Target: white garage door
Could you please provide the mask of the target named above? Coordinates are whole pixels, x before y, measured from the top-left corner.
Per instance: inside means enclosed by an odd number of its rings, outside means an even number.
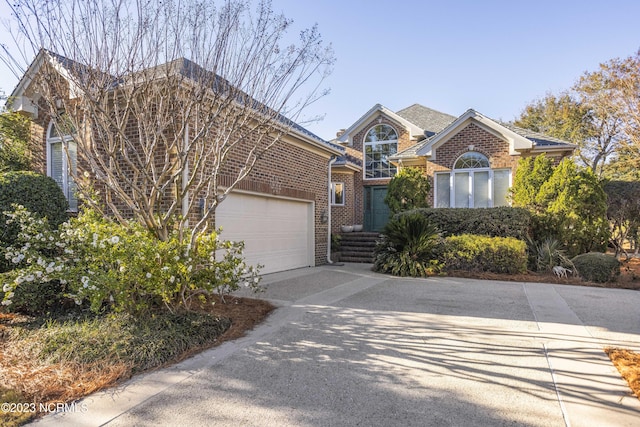
[[[236,241],[243,240],[245,244],[245,256],[247,263],[252,265],[263,264],[262,273],[267,273],[314,265],[313,207],[312,203],[245,194],[232,193],[216,208],[216,227],[222,227],[221,239]]]

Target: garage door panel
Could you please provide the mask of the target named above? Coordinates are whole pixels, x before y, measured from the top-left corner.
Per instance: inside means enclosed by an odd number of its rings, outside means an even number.
[[[248,263],[253,265],[260,264],[264,265],[262,272],[266,273],[313,265],[313,217],[312,204],[308,202],[296,201],[235,193],[228,196],[219,206],[216,211],[216,227],[222,227],[221,239],[237,241],[241,240],[245,242],[245,257]]]

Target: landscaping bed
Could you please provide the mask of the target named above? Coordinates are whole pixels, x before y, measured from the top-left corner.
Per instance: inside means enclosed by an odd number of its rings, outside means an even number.
[[[99,317],[79,311],[63,317],[43,319],[9,313],[0,313],[0,384],[0,402],[9,404],[8,411],[0,411],[0,426],[19,426],[41,413],[40,408],[55,408],[57,403],[69,403],[101,389],[114,385],[138,373],[176,363],[200,351],[242,336],[265,318],[275,307],[263,300],[226,296],[224,302],[217,298],[211,303],[201,303],[191,312],[179,315],[162,311],[141,319],[122,314]]]

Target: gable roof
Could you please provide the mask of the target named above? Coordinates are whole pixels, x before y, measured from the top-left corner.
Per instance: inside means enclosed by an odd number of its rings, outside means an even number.
[[[555,151],[568,152],[575,150],[576,145],[532,131],[520,128],[515,125],[497,122],[479,113],[473,109],[469,109],[439,132],[427,139],[393,156],[390,160],[398,160],[409,159],[424,156],[435,160],[435,150],[472,122],[486,131],[508,142],[510,154],[515,155],[525,151],[536,153]]]
[[[32,62],[7,101],[12,108],[17,111],[24,111],[31,114],[37,115],[37,108],[35,102],[24,95],[36,75],[47,60],[69,83],[70,89],[70,98],[77,97],[82,93],[74,82],[74,78],[81,80],[92,71],[88,66],[45,49],[41,49]],[[226,79],[207,70],[195,63],[185,58],[180,58],[142,71],[134,74],[144,76],[157,71],[166,75],[179,74],[188,79],[195,81],[204,74],[211,74],[212,89],[216,90],[230,84]],[[330,151],[334,155],[344,155],[344,148],[332,142],[327,141],[290,119],[279,113],[275,116],[279,123],[288,128],[301,139]],[[125,82],[122,80],[104,73],[104,81],[109,89],[114,89]],[[248,102],[258,113],[269,108],[251,97]]]
[[[397,112],[397,115],[404,118],[408,121],[417,125],[422,128],[426,137],[430,137],[442,130],[456,119],[456,117],[448,114],[437,111],[419,104],[414,104]]]
[[[373,119],[378,116],[383,115],[396,122],[408,130],[411,138],[418,138],[424,135],[424,129],[380,104],[376,104],[352,125],[344,131],[337,141],[343,143],[348,143],[348,145],[352,145],[353,141],[352,140],[353,136],[360,131]]]

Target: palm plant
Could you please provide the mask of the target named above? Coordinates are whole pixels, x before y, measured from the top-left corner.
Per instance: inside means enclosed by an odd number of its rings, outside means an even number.
[[[441,262],[437,261],[441,240],[438,231],[430,221],[422,215],[416,213],[407,215],[401,215],[388,222],[383,231],[383,235],[381,240],[375,248],[374,270],[399,276],[425,277],[441,271]]]

